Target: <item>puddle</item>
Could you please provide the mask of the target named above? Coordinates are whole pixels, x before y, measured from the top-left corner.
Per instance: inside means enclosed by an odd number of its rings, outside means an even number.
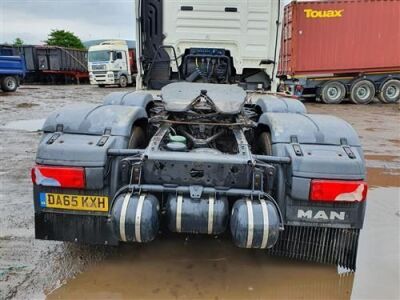
[[[215,239],[199,236],[186,240],[181,236],[164,237],[146,245],[124,245],[118,248],[112,256],[97,264],[90,266],[87,270],[48,295],[46,299],[83,299],[107,298],[128,299],[132,298],[153,299],[186,299],[190,298],[211,299],[386,299],[398,299],[400,295],[398,286],[399,278],[398,258],[400,231],[400,187],[381,187],[390,185],[398,186],[398,175],[386,174],[380,169],[368,169],[370,184],[377,187],[369,191],[365,223],[360,238],[356,272],[339,275],[340,271],[336,266],[305,262],[284,258],[267,256],[263,251],[236,248],[228,238]]]
[[[15,106],[18,108],[30,108],[34,106],[38,106],[39,104],[34,103],[30,103],[22,102],[24,103],[20,103]]]
[[[370,154],[366,154],[364,155],[366,160],[379,161],[389,162],[400,161],[400,156],[388,155],[384,155]]]
[[[32,120],[25,120],[13,121],[8,123],[3,126],[0,126],[0,129],[17,130],[22,130],[32,132],[40,131],[45,121],[45,119],[34,119]]]
[[[132,245],[120,247],[117,254],[92,267],[49,295],[46,299],[83,298],[91,299],[100,298],[129,299],[133,298],[146,299],[190,299],[194,298],[209,299],[258,299],[262,298],[285,299],[299,298],[312,299],[332,298],[339,299],[349,299],[354,278],[354,274],[341,276],[337,274],[336,267],[267,256],[264,251],[251,251],[235,247],[230,240],[199,237],[186,241],[181,237],[170,237],[143,246]]]
[[[369,188],[384,187],[400,187],[400,169],[375,168],[368,168],[367,171],[367,180],[369,187]]]

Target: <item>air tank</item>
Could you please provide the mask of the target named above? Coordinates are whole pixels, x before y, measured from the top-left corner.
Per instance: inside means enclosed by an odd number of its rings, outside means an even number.
[[[229,213],[228,202],[226,197],[218,197],[213,194],[197,199],[191,198],[187,195],[177,194],[179,195],[170,194],[167,199],[166,207],[168,226],[172,232],[197,233],[206,234],[219,234],[225,231],[228,223]]]
[[[230,227],[233,240],[236,246],[243,248],[259,248],[264,249],[273,247],[277,241],[279,235],[280,221],[277,209],[275,205],[271,201],[262,199],[256,199],[252,200],[248,199],[240,199],[235,202],[233,206],[230,222]]]
[[[136,242],[145,243],[154,240],[159,230],[159,204],[158,199],[153,195],[144,193],[140,194],[123,193],[116,198],[111,211],[111,218],[115,234],[118,236],[120,241],[127,242]]]

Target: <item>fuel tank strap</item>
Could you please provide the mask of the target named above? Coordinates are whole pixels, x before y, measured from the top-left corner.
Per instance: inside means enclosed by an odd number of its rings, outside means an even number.
[[[210,195],[209,199],[208,216],[208,234],[212,234],[213,230],[214,214],[214,204],[215,200],[214,195]]]
[[[132,193],[127,193],[124,198],[121,210],[120,222],[119,226],[120,228],[120,232],[121,240],[125,242],[127,241],[126,237],[125,228],[126,215],[127,209]]]
[[[146,194],[141,194],[138,201],[136,213],[135,222],[135,234],[136,240],[137,242],[141,242],[141,217],[143,208],[144,200],[146,196]]]
[[[269,221],[267,205],[265,200],[263,199],[258,200],[260,201],[262,210],[263,218],[264,223],[263,221],[264,226],[263,231],[263,236],[261,245],[260,249],[265,249],[267,246],[269,231]]]
[[[177,199],[177,203],[176,220],[176,226],[177,232],[181,232],[182,228],[181,223],[182,225],[181,215],[182,217],[182,212],[183,196],[182,194],[178,194]]]
[[[248,198],[246,201],[248,217],[248,230],[247,239],[246,248],[252,248],[254,229],[254,220],[253,209],[251,201]]]

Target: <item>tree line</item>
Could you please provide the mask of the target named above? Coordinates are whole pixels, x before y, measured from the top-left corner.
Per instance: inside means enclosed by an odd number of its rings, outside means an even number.
[[[65,47],[70,48],[83,49],[85,48],[80,38],[73,33],[69,31],[64,30],[60,30],[54,29],[48,34],[48,38],[44,42],[46,45],[53,46]],[[13,41],[12,45],[17,47],[21,47],[25,44],[23,40],[18,37]]]

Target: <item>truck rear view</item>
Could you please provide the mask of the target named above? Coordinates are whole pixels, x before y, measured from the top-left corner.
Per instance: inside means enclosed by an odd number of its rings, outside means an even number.
[[[278,1],[267,0],[263,1],[250,0],[244,1],[195,1],[191,0],[181,1],[164,1],[143,0],[136,1],[138,18],[137,29],[138,70],[137,87],[144,85],[151,89],[159,89],[169,83],[180,80],[191,82],[216,83],[239,83],[248,89],[261,88],[265,89],[269,88],[273,77],[277,41],[279,33],[278,26],[278,21],[280,5]]]
[[[370,102],[377,96],[383,103],[393,103],[400,100],[400,1],[370,1],[316,1],[294,2],[284,8],[284,13],[278,76],[282,79],[281,89],[290,94],[303,97],[315,97],[326,103],[340,103],[348,96],[354,102],[358,104],[366,104]]]

